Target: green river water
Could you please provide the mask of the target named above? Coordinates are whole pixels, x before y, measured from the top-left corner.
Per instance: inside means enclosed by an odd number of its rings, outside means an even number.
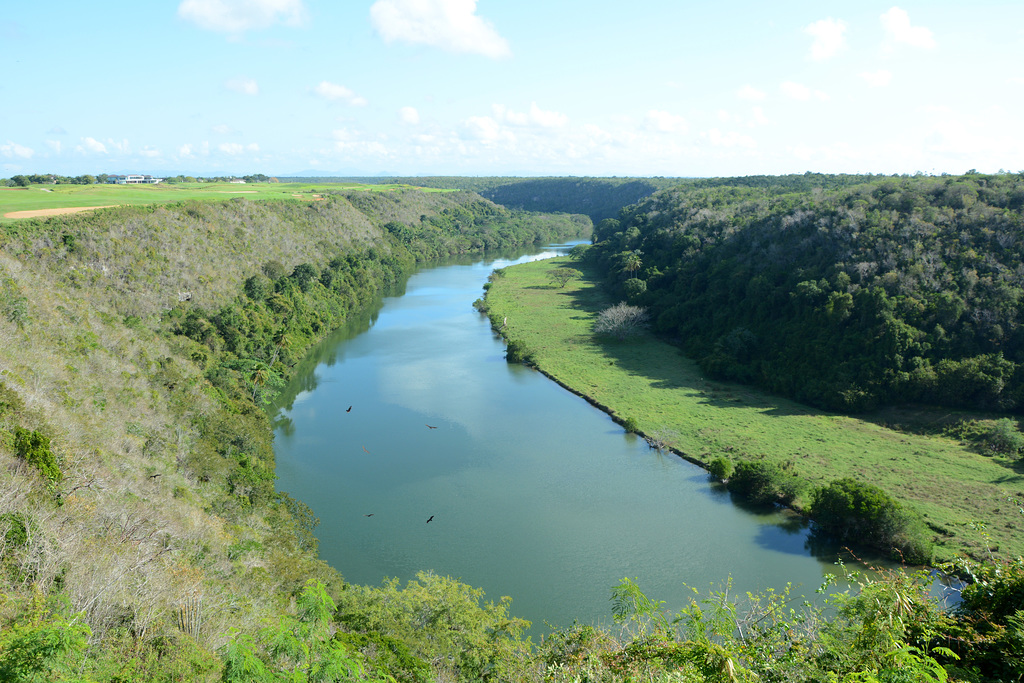
[[[328,339],[308,357],[274,411],[278,488],[307,503],[322,522],[317,529],[321,556],[353,583],[377,585],[386,577],[413,578],[419,570],[432,570],[485,590],[489,601],[512,595],[512,614],[531,620],[535,634],[553,626],[611,622],[611,588],[624,577],[636,578],[644,591],[676,612],[693,596],[688,586],[705,591],[733,578],[733,592],[783,587],[790,582],[811,598],[827,573],[836,573],[837,549],[810,542],[806,524],[786,511],[741,508],[699,468],[627,434],[605,414],[531,369],[505,363],[503,342],[472,306],[492,269],[565,251],[554,248],[516,258],[453,262],[420,270],[402,288]]]

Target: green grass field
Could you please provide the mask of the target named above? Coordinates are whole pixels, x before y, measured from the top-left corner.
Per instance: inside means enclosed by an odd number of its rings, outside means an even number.
[[[369,185],[353,183],[310,184],[298,183],[267,183],[245,184],[217,183],[162,183],[153,185],[34,185],[22,188],[0,188],[0,223],[19,219],[4,217],[7,213],[81,207],[98,207],[116,205],[143,205],[191,200],[225,200],[234,197],[246,197],[252,199],[288,201],[313,201],[321,193],[335,191],[390,191],[412,187],[407,185]],[[429,193],[445,190],[423,189]]]
[[[958,554],[987,556],[986,545],[1000,557],[1024,555],[1024,536],[1021,532],[1022,512],[1015,500],[1024,500],[1024,476],[1021,464],[1005,458],[984,456],[947,437],[914,434],[885,428],[881,414],[860,419],[820,411],[756,391],[750,387],[708,380],[696,365],[674,347],[647,335],[622,342],[596,339],[590,330],[599,311],[611,304],[593,284],[578,280],[560,288],[550,283],[548,272],[569,262],[565,258],[509,267],[491,283],[486,300],[492,320],[507,319],[504,336],[525,342],[539,368],[571,390],[589,398],[619,418],[634,418],[645,436],[660,442],[695,461],[705,462],[720,454],[735,459],[764,459],[791,464],[802,477],[816,485],[847,476],[878,485],[898,499],[917,508],[936,532],[937,560]],[[917,412],[917,421],[943,419],[942,414]]]

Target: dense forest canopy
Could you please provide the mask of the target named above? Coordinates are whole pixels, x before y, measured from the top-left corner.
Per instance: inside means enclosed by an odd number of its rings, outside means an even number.
[[[750,382],[815,405],[841,410],[865,410],[884,404],[913,402],[1019,412],[1024,406],[1024,339],[1020,306],[1024,283],[1024,239],[1021,232],[1024,185],[1021,175],[968,175],[953,177],[794,177],[686,182],[654,195],[597,225],[591,256],[631,302],[649,306],[657,332],[674,338],[714,376]]]

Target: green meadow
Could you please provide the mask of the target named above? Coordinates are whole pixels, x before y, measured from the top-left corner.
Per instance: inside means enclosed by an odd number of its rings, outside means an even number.
[[[413,186],[398,184],[374,185],[354,183],[261,183],[246,184],[196,183],[162,183],[151,185],[119,185],[111,184],[81,185],[63,184],[0,188],[0,222],[7,222],[18,218],[4,218],[5,213],[83,207],[99,207],[115,205],[144,205],[170,203],[191,200],[212,200],[221,201],[235,197],[245,197],[250,199],[288,201],[315,201],[320,194],[325,192],[358,190],[380,192],[408,189]],[[423,189],[434,192],[442,190]]]
[[[1024,501],[1024,472],[1018,462],[999,456],[980,455],[955,438],[890,428],[896,422],[920,424],[995,417],[910,410],[857,417],[826,413],[740,385],[708,380],[695,363],[681,355],[677,348],[648,334],[621,341],[594,337],[592,327],[600,310],[616,302],[606,300],[600,289],[587,279],[571,281],[563,287],[552,283],[550,272],[566,265],[581,266],[564,258],[509,267],[495,274],[487,290],[486,305],[491,319],[507,339],[523,342],[537,368],[569,389],[606,409],[617,421],[633,420],[644,437],[700,464],[720,455],[736,460],[768,459],[792,469],[809,484],[795,506],[807,505],[812,488],[844,476],[875,484],[921,512],[935,535],[937,561],[958,555],[1015,557],[1024,553],[1024,534],[1019,533],[1024,516],[1019,501]]]

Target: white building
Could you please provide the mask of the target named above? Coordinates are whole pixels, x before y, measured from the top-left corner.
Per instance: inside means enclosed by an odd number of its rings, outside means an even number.
[[[112,175],[108,176],[108,183],[115,184],[156,184],[162,182],[163,178],[158,178],[148,175],[143,175],[135,174],[133,175]]]

